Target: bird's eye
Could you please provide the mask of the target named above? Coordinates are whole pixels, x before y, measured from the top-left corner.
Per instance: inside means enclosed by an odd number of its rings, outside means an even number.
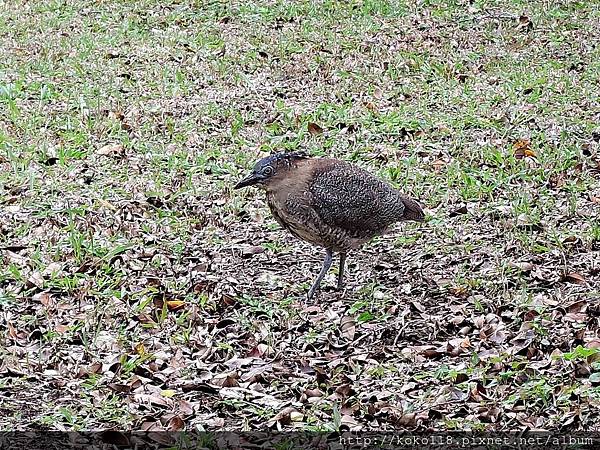
[[[272,167],[271,166],[267,166],[262,170],[262,174],[265,176],[270,176],[272,175],[274,171]]]

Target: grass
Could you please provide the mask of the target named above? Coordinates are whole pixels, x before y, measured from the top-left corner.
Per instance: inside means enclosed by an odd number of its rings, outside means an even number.
[[[188,429],[259,428],[290,404],[303,414],[302,421],[278,420],[283,427],[315,429],[431,427],[437,429],[587,428],[596,422],[599,397],[595,353],[598,325],[600,218],[599,93],[598,2],[526,2],[517,0],[439,1],[334,0],[254,2],[39,0],[0,4],[0,362],[3,428],[90,429],[116,427],[136,429],[149,422],[166,429],[176,414]],[[427,205],[427,224],[402,226],[349,258],[348,288],[341,295],[326,289],[313,305],[302,297],[323,256],[316,249],[295,241],[276,225],[259,194],[233,191],[232,186],[261,154],[277,150],[305,150],[316,156],[335,156],[363,166]],[[64,386],[84,397],[59,395]],[[212,386],[217,392],[205,393],[193,384]],[[334,284],[334,270],[324,282]],[[252,246],[264,251],[243,253]]]

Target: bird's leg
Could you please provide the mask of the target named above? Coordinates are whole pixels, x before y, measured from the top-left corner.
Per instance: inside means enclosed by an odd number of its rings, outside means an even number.
[[[315,292],[320,288],[320,284],[323,279],[330,268],[332,261],[333,254],[331,249],[326,249],[326,254],[325,258],[323,262],[323,266],[317,278],[309,290],[308,295],[308,300],[311,300]]]
[[[344,284],[343,282],[343,278],[345,266],[346,258],[346,253],[341,251],[340,256],[340,261],[338,274],[338,278],[337,289],[340,290],[342,289]]]

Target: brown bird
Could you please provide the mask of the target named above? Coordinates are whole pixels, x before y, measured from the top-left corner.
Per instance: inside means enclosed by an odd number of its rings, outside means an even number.
[[[317,246],[325,247],[326,252],[323,267],[308,293],[309,301],[320,287],[321,282],[332,264],[333,252],[340,252],[340,263],[338,275],[338,289],[342,289],[345,262],[348,251],[356,249],[374,237],[383,234],[395,222],[408,220],[424,221],[424,213],[419,203],[403,195],[387,183],[355,165],[340,160],[325,158],[311,158],[301,152],[273,154],[258,161],[250,174],[235,185],[234,189],[255,185],[265,190],[267,202],[274,217],[280,225],[297,237]]]

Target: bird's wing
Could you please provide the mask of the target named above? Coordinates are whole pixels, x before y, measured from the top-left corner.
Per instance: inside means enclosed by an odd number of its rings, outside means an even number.
[[[326,224],[343,229],[353,236],[360,237],[382,232],[391,224],[401,219],[405,209],[398,192],[386,183],[365,171],[349,164],[337,163],[315,170],[312,181],[309,186],[312,196],[315,210],[319,216]]]

